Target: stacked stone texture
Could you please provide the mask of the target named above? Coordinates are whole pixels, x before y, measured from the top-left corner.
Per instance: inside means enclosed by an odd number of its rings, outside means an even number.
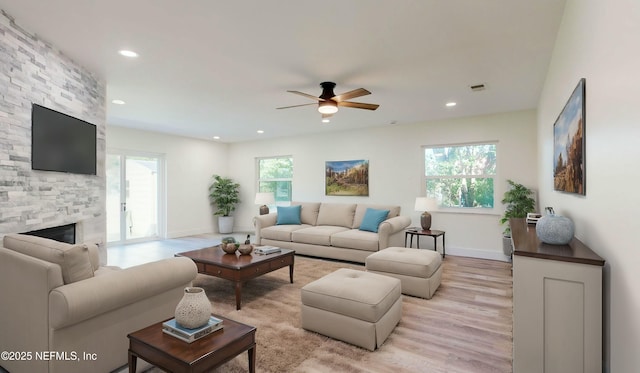
[[[32,35],[13,22],[10,16],[3,12],[0,16],[0,237],[8,233],[28,231],[72,223],[78,223],[77,240],[104,243],[106,238],[105,183],[105,108],[106,86],[103,81],[47,43]],[[94,124],[97,128],[97,175],[87,175],[31,170],[31,114],[32,102]]]

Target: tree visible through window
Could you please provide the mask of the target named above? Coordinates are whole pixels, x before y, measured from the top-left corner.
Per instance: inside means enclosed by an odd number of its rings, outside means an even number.
[[[424,151],[425,157],[425,168],[426,192],[427,196],[437,199],[441,207],[488,208],[494,208],[494,178],[496,174],[496,144],[471,144],[467,145],[430,147],[425,147]]]
[[[291,202],[292,194],[293,162],[293,158],[289,156],[281,156],[283,157],[257,158],[258,174],[258,192],[273,192],[275,198],[276,204],[282,203],[286,204]]]

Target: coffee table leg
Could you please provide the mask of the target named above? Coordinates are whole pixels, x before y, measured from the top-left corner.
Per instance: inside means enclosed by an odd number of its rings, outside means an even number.
[[[291,283],[293,283],[294,264],[293,263],[289,266],[290,282]]]
[[[241,298],[242,286],[242,282],[238,281],[236,281],[235,284],[235,291],[236,305],[236,309],[239,310],[241,309]]]
[[[128,356],[128,368],[130,373],[134,373],[136,372],[137,362],[137,356],[131,353],[131,351],[129,351]]]
[[[255,373],[255,358],[256,360],[255,351],[255,343],[254,346],[249,349],[248,352],[249,373]]]

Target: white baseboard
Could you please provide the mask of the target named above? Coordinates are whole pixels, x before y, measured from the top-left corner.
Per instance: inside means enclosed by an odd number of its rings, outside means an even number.
[[[205,234],[211,234],[216,233],[211,230],[203,229],[194,229],[190,230],[178,231],[167,232],[167,239],[178,238],[182,237],[198,235]]]
[[[510,257],[504,255],[502,251],[483,250],[477,249],[461,248],[451,247],[447,246],[446,251],[446,255],[450,254],[454,256],[459,256],[501,261],[509,262],[511,261]]]

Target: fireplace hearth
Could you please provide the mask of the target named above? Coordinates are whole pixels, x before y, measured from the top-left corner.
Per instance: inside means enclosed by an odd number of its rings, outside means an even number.
[[[65,225],[27,232],[24,233],[24,234],[36,236],[50,239],[71,244],[75,244],[76,234],[76,223]]]

